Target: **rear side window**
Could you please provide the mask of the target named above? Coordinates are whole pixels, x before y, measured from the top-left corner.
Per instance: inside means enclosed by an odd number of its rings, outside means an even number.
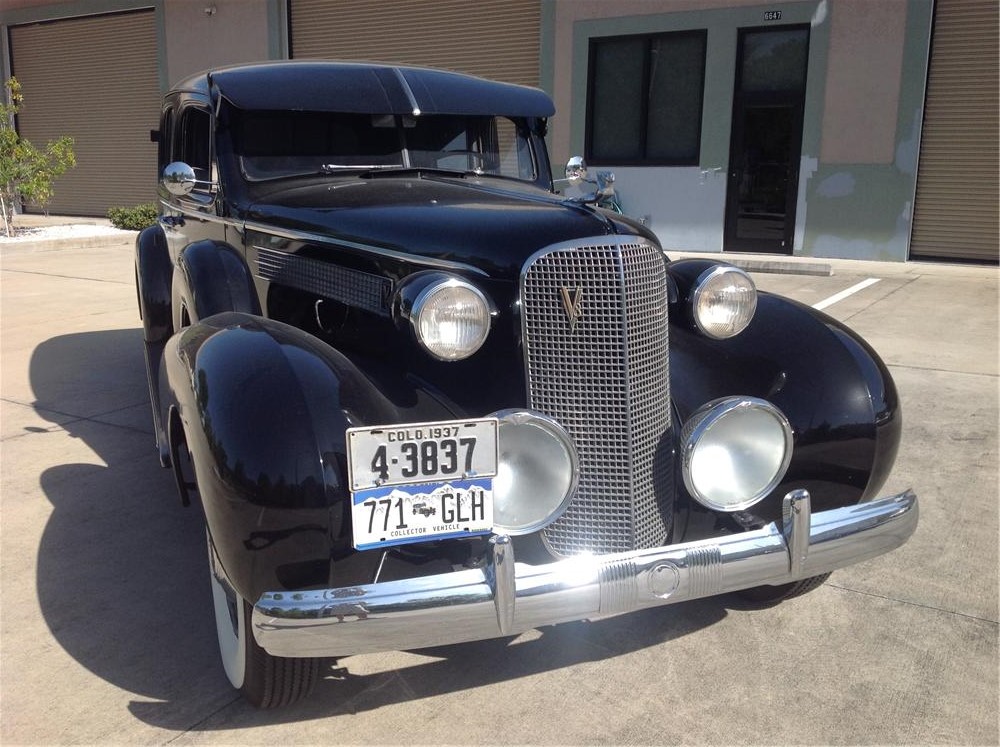
[[[182,112],[180,127],[180,159],[194,168],[200,179],[206,179],[210,168],[210,138],[211,120],[208,112],[200,109],[188,108]]]
[[[158,139],[158,159],[161,169],[174,160],[172,151],[173,139],[173,108],[169,107],[163,110],[161,118]]]

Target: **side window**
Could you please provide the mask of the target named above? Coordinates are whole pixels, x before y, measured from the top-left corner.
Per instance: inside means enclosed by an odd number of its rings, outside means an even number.
[[[158,160],[161,169],[173,161],[173,110],[171,106],[163,110],[160,123],[158,142]]]
[[[651,35],[591,39],[590,49],[586,149],[587,161],[594,164],[641,165],[695,165],[699,163],[705,65],[706,31],[685,31]]]
[[[210,116],[208,112],[197,108],[189,108],[183,111],[180,123],[180,145],[179,160],[183,161],[193,167],[199,180],[210,180]]]

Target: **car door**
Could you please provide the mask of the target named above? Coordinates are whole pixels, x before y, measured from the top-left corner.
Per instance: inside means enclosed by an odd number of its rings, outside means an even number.
[[[168,141],[161,159],[165,158],[169,149],[169,161],[180,161],[192,167],[197,181],[190,193],[179,195],[171,194],[164,189],[160,189],[161,209],[160,221],[166,236],[172,261],[176,261],[178,254],[190,243],[205,239],[225,240],[225,225],[218,215],[217,200],[218,196],[217,173],[212,145],[212,114],[206,102],[188,100],[169,110],[169,123],[161,129]]]

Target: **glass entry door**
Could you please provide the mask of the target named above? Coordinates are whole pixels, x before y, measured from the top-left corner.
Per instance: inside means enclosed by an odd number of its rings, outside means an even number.
[[[797,196],[809,31],[808,27],[783,27],[779,29],[745,29],[740,31],[727,190],[724,250],[792,254]]]

